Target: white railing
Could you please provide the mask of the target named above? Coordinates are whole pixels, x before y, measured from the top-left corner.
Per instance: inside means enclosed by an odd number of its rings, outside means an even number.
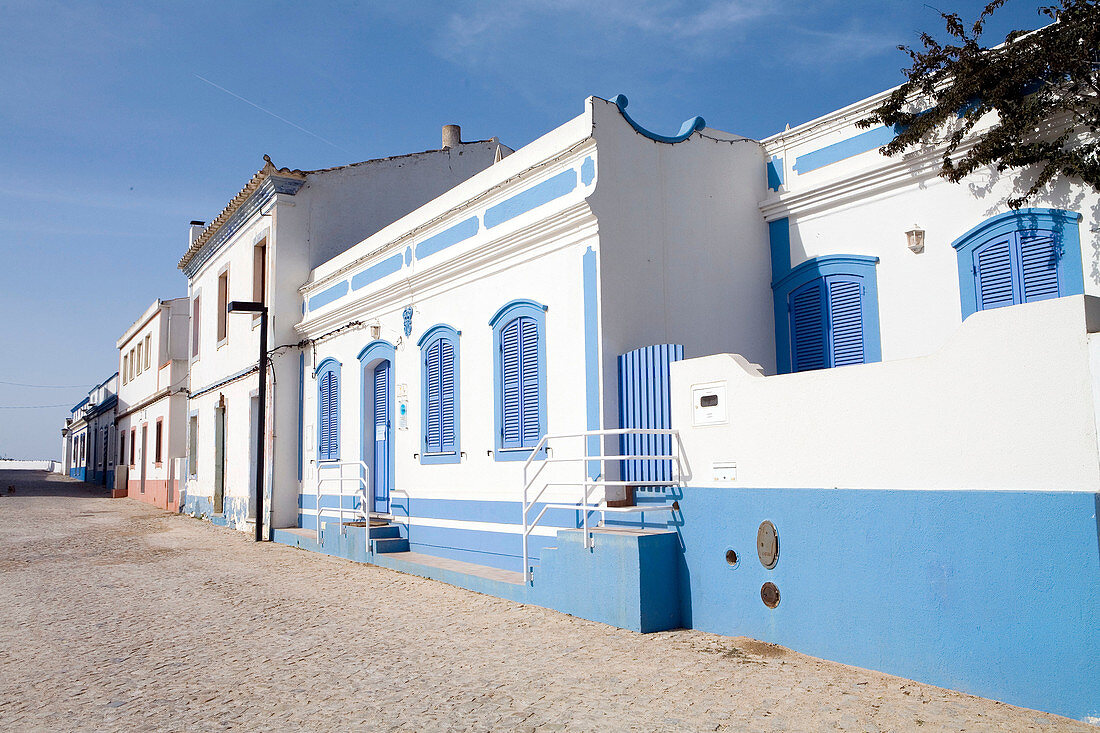
[[[316,528],[318,545],[322,544],[322,513],[337,514],[342,526],[345,515],[351,515],[354,521],[358,519],[364,520],[366,544],[369,551],[369,505],[367,492],[369,485],[369,468],[363,461],[344,461],[318,463],[316,494]],[[358,508],[345,508],[343,499],[348,496],[356,497],[360,499]],[[322,499],[326,496],[336,496],[339,504],[335,507],[322,507]],[[345,469],[348,465],[359,468],[355,475],[345,475]],[[354,482],[355,488],[348,493],[344,487],[350,482]],[[336,484],[336,491],[326,491],[325,486]],[[335,475],[328,475],[335,471]]]
[[[522,550],[525,583],[532,579],[528,544],[529,536],[548,510],[554,508],[581,511],[584,547],[594,546],[589,530],[589,513],[601,511],[601,524],[606,521],[606,513],[630,513],[672,511],[675,504],[609,507],[603,497],[592,502],[592,490],[612,486],[681,486],[686,475],[682,444],[678,431],[673,429],[641,429],[623,428],[543,436],[523,465],[523,521]],[[641,455],[604,455],[604,437],[623,435],[664,435],[672,437],[670,451],[665,454]],[[625,460],[669,460],[673,470],[670,480],[605,480],[607,462]],[[582,476],[579,481],[543,481],[539,486],[539,478],[549,464],[580,463]],[[576,487],[579,495],[576,503],[554,502],[545,504],[532,520],[528,515],[547,489],[553,487]],[[554,441],[580,438],[582,442],[581,456],[568,457],[547,457],[536,459]],[[590,463],[599,463],[599,473],[595,479],[589,476]],[[598,446],[598,454],[589,454],[590,443]],[[538,465],[532,473],[532,464]],[[590,441],[593,436],[598,440]]]

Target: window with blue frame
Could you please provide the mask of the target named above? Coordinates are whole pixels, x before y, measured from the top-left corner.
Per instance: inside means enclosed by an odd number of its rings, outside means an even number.
[[[457,463],[460,459],[459,380],[459,332],[451,327],[440,324],[428,329],[418,342],[421,349],[422,367],[422,424],[421,463]]]
[[[968,232],[953,243],[958,259],[962,315],[964,319],[974,312],[1082,293],[1083,283],[1078,224],[1081,215],[1068,211],[1032,208],[1019,210],[993,217]]]
[[[318,385],[318,461],[332,461],[339,460],[340,449],[339,442],[339,419],[340,363],[330,358],[325,360],[319,365],[316,373]]]
[[[495,382],[494,386],[497,435],[495,457],[499,460],[525,460],[546,432],[545,306],[528,300],[517,300],[509,303],[500,309],[489,322],[494,330],[495,363],[494,370]]]
[[[880,361],[881,357],[878,316],[876,270],[877,258],[857,255],[826,255],[803,262],[773,282],[778,367],[781,373],[804,371]]]

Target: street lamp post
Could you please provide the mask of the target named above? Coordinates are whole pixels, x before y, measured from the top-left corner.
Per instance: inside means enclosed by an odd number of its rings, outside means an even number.
[[[256,509],[255,542],[263,541],[264,477],[265,416],[266,410],[266,374],[268,362],[267,315],[267,308],[263,303],[250,301],[230,301],[227,307],[228,313],[248,313],[260,315],[260,333],[259,378],[256,443],[255,504]]]

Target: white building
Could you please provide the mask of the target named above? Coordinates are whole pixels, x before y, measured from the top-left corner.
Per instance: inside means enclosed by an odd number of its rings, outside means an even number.
[[[116,488],[123,495],[153,504],[163,509],[178,510],[180,501],[179,474],[180,460],[185,454],[188,377],[188,342],[189,320],[187,297],[154,301],[115,343],[119,353],[118,432],[121,437],[117,453],[120,470]]]
[[[115,426],[118,374],[116,373],[90,390],[87,396],[71,410],[62,431],[62,473],[86,482],[110,487],[114,486],[116,430]]]
[[[187,475],[183,511],[241,529],[253,521],[255,426],[257,422],[258,317],[226,314],[227,303],[234,300],[264,302],[268,308],[271,357],[266,410],[266,483],[277,499],[266,504],[275,527],[296,522],[296,499],[300,472],[298,434],[302,359],[295,327],[302,317],[302,299],[298,290],[312,268],[502,158],[512,151],[494,140],[461,143],[457,126],[445,127],[443,149],[315,171],[276,169],[269,160],[209,226],[193,225],[191,244],[178,265],[188,277],[191,313]]]

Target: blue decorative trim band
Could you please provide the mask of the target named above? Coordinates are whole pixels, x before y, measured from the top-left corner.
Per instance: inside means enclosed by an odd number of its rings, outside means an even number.
[[[357,290],[382,278],[397,272],[401,269],[403,261],[403,255],[399,253],[392,256],[358,273],[351,278],[351,289]]]
[[[705,120],[700,116],[690,118],[683,123],[679,132],[674,136],[666,136],[655,133],[638,124],[626,111],[628,100],[625,95],[620,94],[613,97],[610,101],[616,105],[624,119],[628,122],[635,131],[652,140],[665,143],[672,144],[684,141],[695,132],[704,129],[706,125]]]
[[[892,141],[896,134],[895,129],[891,127],[880,126],[849,138],[797,157],[791,169],[800,175],[854,156],[863,153],[882,147]]]
[[[476,215],[467,219],[444,230],[424,240],[416,245],[416,259],[422,259],[476,235],[479,230],[479,223]]]
[[[582,280],[584,312],[585,365],[586,403],[586,422],[588,431],[601,429],[600,420],[599,338],[599,317],[597,255],[590,246],[582,256]],[[589,455],[599,455],[600,438],[596,436],[587,437]],[[588,476],[595,480],[601,473],[601,461],[590,461],[588,468]]]
[[[766,164],[768,188],[774,191],[778,191],[783,184],[783,159],[775,156],[773,156]]]
[[[577,172],[573,169],[568,169],[515,195],[508,199],[487,209],[484,215],[485,228],[492,228],[531,210],[569,193],[577,187]]]
[[[580,169],[581,183],[586,186],[590,185],[595,178],[595,165],[592,157],[588,155],[583,162]]]
[[[310,298],[308,307],[311,311],[329,304],[337,300],[345,295],[349,292],[349,285],[347,280],[344,280],[314,296]]]

